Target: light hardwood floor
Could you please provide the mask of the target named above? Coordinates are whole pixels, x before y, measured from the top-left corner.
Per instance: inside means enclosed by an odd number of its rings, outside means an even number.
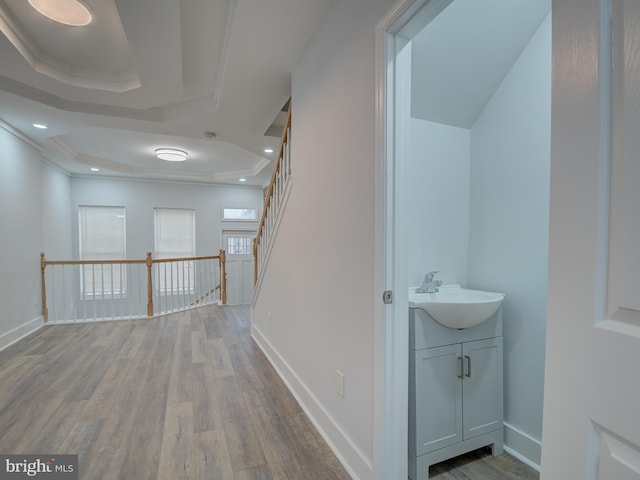
[[[210,306],[155,319],[48,326],[0,352],[0,453],[79,454],[80,478],[88,480],[108,479],[121,480],[164,479],[250,480],[254,479],[339,480],[350,478],[322,439],[264,356],[250,338],[248,307]],[[511,457],[488,457],[481,452],[432,467],[432,477],[443,480],[464,479],[535,479],[525,467]]]
[[[486,447],[435,465],[430,468],[430,480],[539,480],[539,473],[507,453],[494,457],[490,454],[490,448]]]
[[[61,453],[79,454],[80,477],[87,480],[106,479],[140,480],[145,479],[211,479],[215,480],[286,479],[350,479],[348,475],[316,431],[271,366],[249,337],[248,309],[244,307],[222,307],[210,306],[155,319],[57,326],[48,326],[0,353],[0,453]]]

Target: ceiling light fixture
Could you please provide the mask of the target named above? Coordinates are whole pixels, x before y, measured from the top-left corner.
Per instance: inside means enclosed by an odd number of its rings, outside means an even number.
[[[78,0],[28,0],[30,5],[41,14],[56,22],[70,26],[85,26],[92,22],[92,15],[86,6]]]
[[[185,161],[188,156],[187,152],[180,150],[172,148],[159,148],[155,150],[155,154],[157,158],[162,160],[174,162],[178,162]]]
[[[265,148],[263,151],[268,154],[272,153],[275,151],[271,148]]]
[[[100,169],[96,167],[93,167],[89,169],[93,172],[97,172],[101,170]]]
[[[246,182],[246,178],[239,178],[238,180],[241,182]]]
[[[48,128],[47,125],[36,123],[35,122],[32,126],[38,129],[46,129]]]

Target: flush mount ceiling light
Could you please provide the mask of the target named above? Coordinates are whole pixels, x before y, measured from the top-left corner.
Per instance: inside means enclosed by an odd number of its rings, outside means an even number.
[[[28,0],[30,5],[41,14],[59,23],[71,26],[85,26],[92,22],[92,15],[86,6],[77,0]]]
[[[46,129],[48,128],[47,125],[43,124],[35,123],[32,125],[34,128],[41,129]]]
[[[159,148],[155,150],[155,154],[157,158],[162,160],[174,162],[178,162],[185,161],[188,156],[187,152],[180,150],[172,148]]]
[[[264,150],[264,154],[265,153],[269,154],[274,152],[275,151],[271,148],[265,148]]]

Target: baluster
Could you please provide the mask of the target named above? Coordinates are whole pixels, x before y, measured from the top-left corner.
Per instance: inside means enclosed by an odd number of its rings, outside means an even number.
[[[72,266],[72,280],[74,283],[73,293],[73,297],[75,300],[73,308],[72,317],[70,318],[76,319],[79,317],[79,313],[78,309],[81,299],[81,290],[80,281],[81,275],[80,266]],[[75,284],[76,279],[78,283]],[[77,274],[75,273],[77,269]]]
[[[110,270],[109,281],[110,279],[111,301],[111,319],[115,318],[115,311],[114,307],[115,307],[114,303],[115,295],[115,288],[113,272],[113,265],[115,264],[109,264]],[[106,309],[106,301],[105,303],[105,311]]]
[[[67,315],[66,314],[67,310],[66,306],[67,298],[67,293],[65,269],[65,265],[61,265],[62,275],[62,305],[63,319],[67,319]],[[56,319],[58,316],[56,311],[56,313]]]
[[[147,268],[147,316],[149,317],[153,316],[154,311],[153,300],[153,295],[152,272],[152,266],[153,264],[152,259],[152,255],[149,250],[146,255],[146,259],[145,261]]]
[[[55,280],[56,265],[51,265],[51,280],[50,282],[51,286],[50,290],[51,294],[50,296],[51,298],[52,308],[54,316],[54,321],[57,322],[58,320],[57,302],[56,287],[56,278]]]
[[[181,274],[180,261],[175,261],[176,277],[176,285],[175,306],[174,311],[180,310],[181,304],[181,299],[183,287],[183,283],[181,286],[181,279],[182,281]]]

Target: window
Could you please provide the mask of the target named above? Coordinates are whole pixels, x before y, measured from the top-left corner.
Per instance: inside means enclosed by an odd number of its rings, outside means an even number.
[[[230,255],[251,255],[252,251],[253,237],[227,237],[226,253]]]
[[[126,252],[125,211],[124,207],[102,206],[79,206],[79,260],[126,260]],[[127,281],[125,265],[115,264],[106,265],[84,265],[81,269],[81,286],[83,295],[96,297],[119,296],[126,294]]]
[[[195,235],[195,211],[190,209],[155,208],[155,235],[154,239],[155,259],[161,259],[191,257],[196,256]],[[182,262],[178,264],[174,262],[158,263],[157,276],[157,288],[162,292],[184,293],[193,289],[195,285],[195,275],[193,262]]]
[[[224,207],[223,210],[223,220],[228,221],[257,221],[257,209],[253,208],[228,208]]]

